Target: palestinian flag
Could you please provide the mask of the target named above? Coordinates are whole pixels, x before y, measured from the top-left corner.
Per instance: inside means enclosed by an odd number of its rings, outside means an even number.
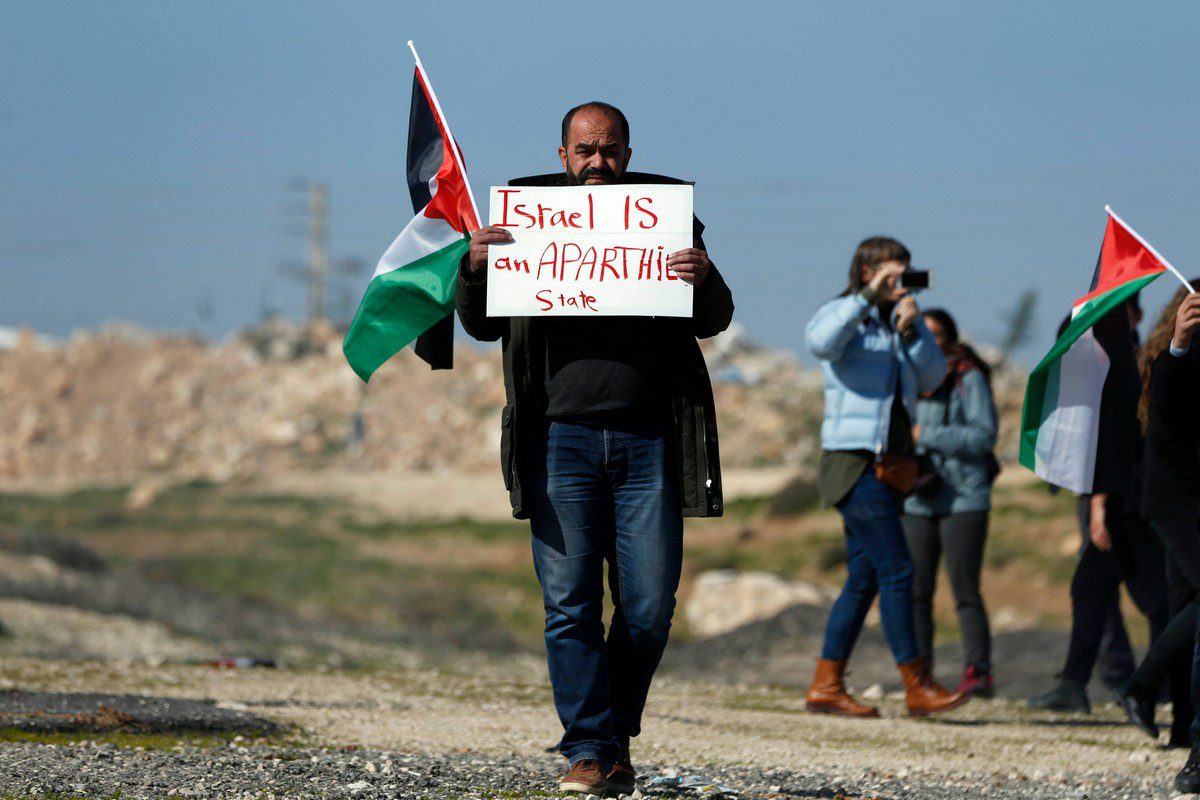
[[[407,175],[415,215],[381,258],[344,340],[343,351],[352,369],[366,382],[378,367],[419,336],[427,334],[418,344],[417,353],[435,368],[450,367],[456,280],[460,261],[469,248],[469,233],[479,228],[478,216],[463,165],[462,155],[452,135],[418,56],[415,70],[409,128]]]
[[[1101,397],[1111,362],[1094,335],[1093,326],[1171,267],[1157,252],[1108,208],[1108,222],[1090,291],[1074,302],[1071,322],[1050,350],[1029,376],[1020,429],[1020,463],[1048,482],[1080,494],[1090,493],[1095,472]]]

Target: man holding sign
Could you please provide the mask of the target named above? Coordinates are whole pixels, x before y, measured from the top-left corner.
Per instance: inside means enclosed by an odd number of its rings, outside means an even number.
[[[559,747],[571,764],[559,790],[598,794],[632,793],[636,789],[628,742],[636,735],[651,681],[666,644],[681,570],[683,516],[720,516],[722,503],[715,411],[710,382],[697,339],[717,335],[729,325],[734,307],[730,291],[708,256],[701,237],[703,227],[691,214],[691,185],[663,176],[625,172],[631,156],[627,118],[614,106],[591,101],[573,109],[564,116],[559,155],[564,172],[513,181],[492,193],[491,225],[475,232],[461,267],[457,290],[458,313],[466,331],[477,340],[502,342],[507,403],[502,414],[501,461],[515,516],[531,520],[535,569],[544,592],[547,654],[555,704],[565,731]],[[615,609],[606,640],[603,621],[604,562]]]

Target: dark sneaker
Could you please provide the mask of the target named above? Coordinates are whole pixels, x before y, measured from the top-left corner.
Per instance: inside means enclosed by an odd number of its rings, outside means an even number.
[[[605,777],[605,771],[600,762],[593,759],[582,759],[571,766],[570,771],[560,779],[560,792],[573,792],[603,796],[608,789],[608,783]]]
[[[628,749],[623,749],[606,777],[610,796],[631,795],[637,790],[636,774],[631,761]]]
[[[1085,687],[1078,682],[1066,679],[1060,679],[1057,685],[1051,690],[1028,701],[1028,708],[1035,710],[1042,710],[1064,712],[1090,713],[1091,710]]]
[[[992,675],[974,666],[968,666],[964,672],[964,676],[956,691],[963,694],[986,699],[994,697],[994,684]]]
[[[1167,742],[1164,746],[1164,749],[1190,749],[1192,745],[1190,733],[1179,734],[1172,732]]]
[[[1159,735],[1159,729],[1155,722],[1155,704],[1153,700],[1138,699],[1134,694],[1127,692],[1122,697],[1121,705],[1129,721],[1140,730],[1153,739],[1157,739]]]
[[[1186,794],[1200,793],[1200,748],[1193,747],[1185,765],[1177,775],[1174,782],[1176,791]]]

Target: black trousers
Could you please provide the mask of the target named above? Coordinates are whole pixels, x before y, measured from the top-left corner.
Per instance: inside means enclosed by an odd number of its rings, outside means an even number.
[[[915,569],[913,593],[914,618],[920,655],[932,666],[934,630],[932,608],[937,579],[939,561],[943,555],[961,629],[965,664],[986,673],[991,671],[991,639],[988,619],[980,589],[980,576],[988,528],[989,511],[984,510],[929,517],[906,514],[901,518]]]
[[[1150,622],[1151,640],[1157,639],[1166,626],[1168,614],[1165,586],[1164,550],[1149,525],[1134,513],[1122,513],[1117,503],[1110,499],[1110,509],[1106,518],[1113,548],[1106,553],[1088,541],[1081,554],[1072,580],[1072,627],[1068,653],[1062,676],[1086,685],[1090,681],[1100,650],[1106,619],[1113,597],[1118,595],[1120,585],[1124,583],[1135,604]]]
[[[1130,682],[1130,692],[1140,699],[1152,700],[1158,697],[1159,688],[1164,678],[1169,679],[1173,718],[1172,736],[1178,739],[1185,737],[1194,714],[1190,690],[1190,674],[1197,621],[1197,592],[1200,587],[1200,536],[1192,519],[1151,519],[1151,525],[1164,547],[1166,554],[1166,586],[1170,619],[1161,636],[1154,640]]]
[[[1119,587],[1114,587],[1107,606],[1096,669],[1099,679],[1111,689],[1124,690],[1135,670],[1135,660],[1121,610]],[[1090,504],[1088,496],[1082,496],[1077,499],[1077,518],[1080,535],[1080,546],[1076,557],[1081,557],[1090,542]],[[1093,576],[1083,576],[1081,580],[1088,580]]]

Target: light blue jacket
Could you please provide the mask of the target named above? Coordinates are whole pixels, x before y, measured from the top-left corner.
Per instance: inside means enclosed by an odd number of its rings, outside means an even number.
[[[917,449],[919,453],[926,453],[941,479],[941,486],[932,497],[910,496],[905,503],[905,513],[926,517],[946,514],[990,509],[990,481],[987,470],[986,456],[994,447],[997,435],[997,418],[992,396],[985,377],[977,368],[964,372],[947,397],[921,398],[918,404],[917,421],[921,429]]]
[[[824,377],[825,408],[821,432],[822,448],[826,450],[865,450],[880,453],[888,440],[892,402],[896,394],[897,364],[901,387],[900,395],[910,419],[915,419],[917,394],[934,390],[944,378],[946,365],[944,357],[920,316],[914,322],[915,338],[905,344],[899,335],[884,325],[877,307],[859,293],[830,300],[818,310],[807,326],[806,343],[813,354],[820,359]]]

